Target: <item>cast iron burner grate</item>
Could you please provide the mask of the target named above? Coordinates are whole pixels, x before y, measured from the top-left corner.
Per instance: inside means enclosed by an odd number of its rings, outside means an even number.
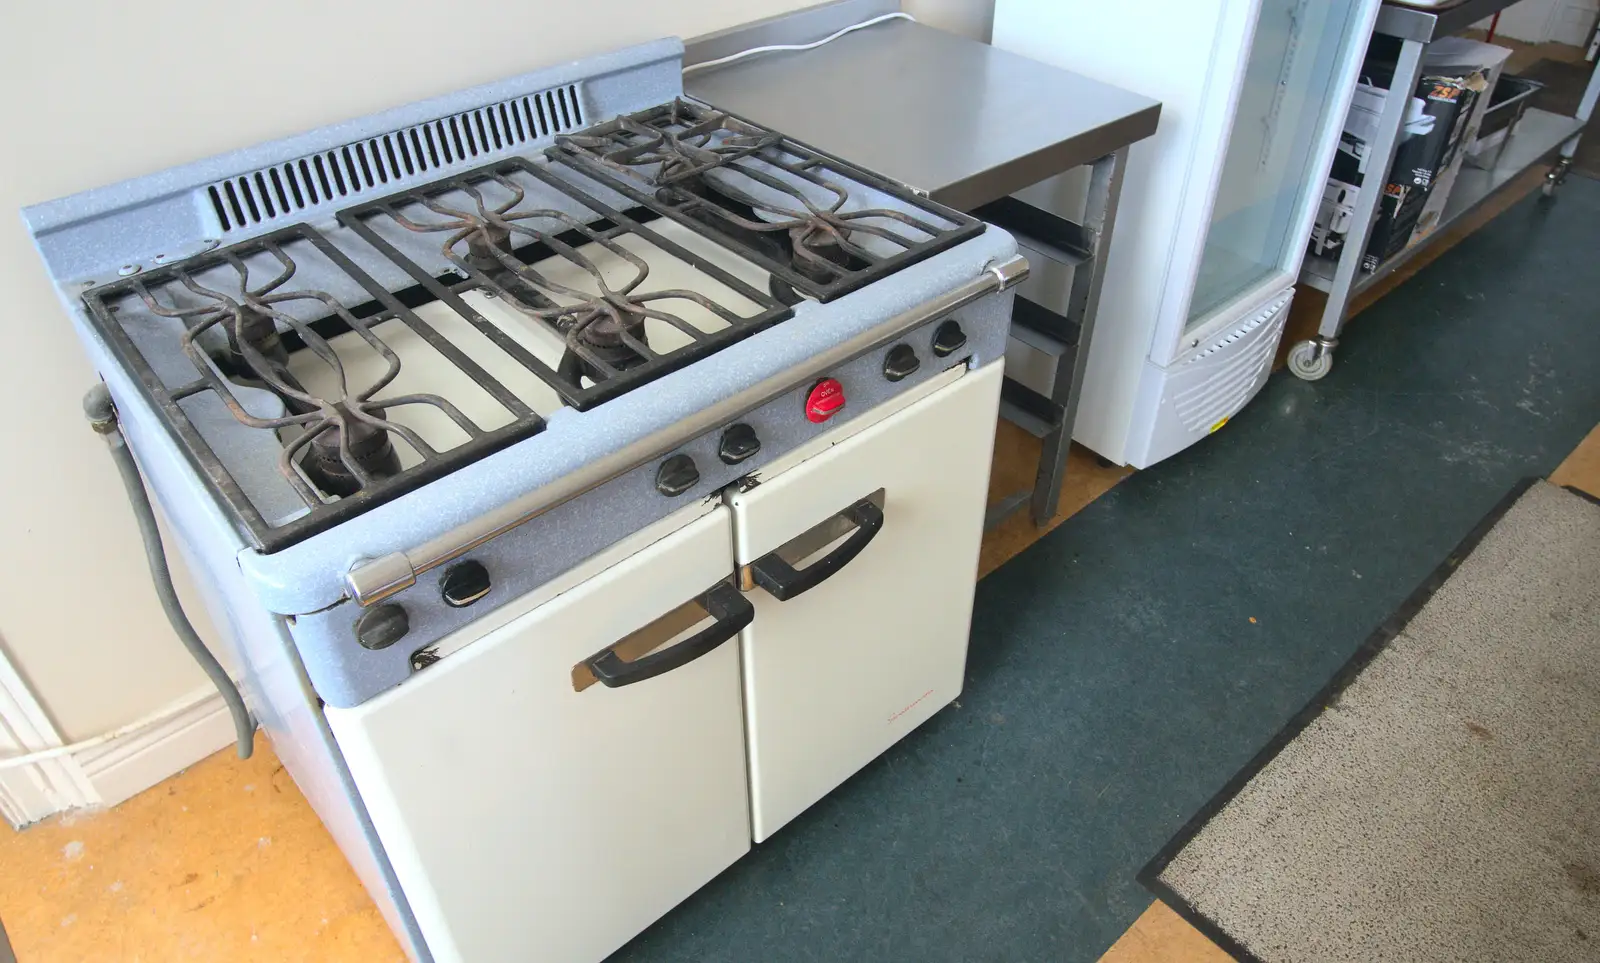
[[[681,99],[558,138],[548,155],[584,170],[640,204],[659,210],[765,267],[773,274],[772,293],[789,304],[798,300],[797,292],[826,302],[984,231],[984,224],[889,181],[730,114]]]
[[[307,225],[292,225],[241,243],[91,290],[83,298],[95,327],[137,381],[200,476],[256,547],[268,553],[288,546],[544,428],[545,422],[533,409],[361,269],[323,235]],[[401,373],[401,360],[377,331],[389,321],[402,324],[507,408],[510,423],[485,431],[446,397],[425,392],[378,397]],[[283,518],[267,519],[196,422],[207,422],[208,401],[216,401],[242,426],[274,434],[278,445],[276,470],[300,504]],[[467,440],[443,452],[390,415],[410,407],[427,407],[447,419]],[[352,332],[382,359],[381,372],[363,380],[351,372],[329,341]],[[336,388],[313,394],[290,369],[291,356],[305,351],[328,369],[322,381]],[[300,274],[336,280],[365,295],[352,306],[297,278]],[[410,466],[402,468],[398,448],[409,452]]]
[[[561,395],[564,401],[581,411],[682,367],[791,316],[790,308],[711,262],[520,156],[340,212],[340,221],[409,273],[426,292],[446,304]],[[495,296],[563,338],[563,353],[555,366],[546,363],[464,301],[461,295],[474,289]],[[744,305],[746,313],[701,291],[682,287],[653,288],[645,254],[676,261]],[[435,273],[400,249],[405,234],[439,236],[434,253],[454,273]],[[652,345],[644,332],[648,318],[670,327],[680,343],[664,351]],[[554,190],[580,204],[589,214],[587,219],[545,205]],[[690,322],[681,310],[693,306],[717,322],[712,331]],[[579,273],[580,283],[555,278],[548,266]],[[602,256],[610,265],[609,273],[596,263]]]
[[[345,230],[327,234],[300,223],[91,290],[83,294],[92,322],[137,382],[195,469],[248,540],[262,552],[276,552],[544,429],[543,412],[564,405],[586,410],[792,316],[789,307],[705,257],[643,225],[653,212],[620,213],[524,158],[515,157],[340,212]],[[383,272],[415,281],[390,291],[356,262],[353,231],[391,262]],[[766,274],[691,236],[684,240],[759,280]],[[529,348],[530,328],[539,328],[557,347],[543,358]],[[513,310],[496,322],[472,305],[493,298]],[[418,393],[401,387],[415,377],[431,387]],[[417,429],[417,424],[445,427],[447,438]],[[654,286],[663,272],[679,283]]]

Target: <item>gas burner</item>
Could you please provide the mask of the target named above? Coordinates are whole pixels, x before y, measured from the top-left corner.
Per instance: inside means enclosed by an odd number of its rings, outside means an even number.
[[[547,415],[563,407],[587,411],[791,317],[803,297],[827,301],[983,231],[982,223],[737,117],[680,100],[562,138],[539,159],[515,156],[347,207],[329,233],[295,223],[171,265],[161,265],[83,293],[90,320],[242,534],[261,553],[276,552],[545,429]],[[620,209],[594,195],[633,203]]]
[[[263,551],[274,551],[399,494],[442,472],[455,459],[485,454],[543,428],[544,420],[311,228],[300,225],[86,292],[84,301],[100,331],[171,421],[170,426],[251,541]],[[378,329],[387,325],[410,331],[505,405],[512,424],[485,431],[450,400],[434,393],[394,391],[403,363]],[[204,415],[217,401],[236,423],[263,432],[276,451],[277,474],[299,505],[298,510],[263,512],[262,502],[282,507],[282,499],[264,495],[260,478],[234,476],[240,464],[237,444],[216,445],[218,427]],[[446,449],[409,425],[421,408],[449,424],[463,442]],[[346,301],[296,278],[308,262],[319,281],[335,281],[359,295]],[[359,339],[369,361],[364,375],[349,366],[352,339]]]
[[[329,407],[319,426],[310,429],[301,437],[311,439],[301,463],[302,468],[323,492],[342,497],[353,495],[372,484],[373,480],[393,476],[401,470],[398,455],[388,434],[399,429],[388,424],[381,406],[370,407],[363,403],[338,402]]]
[[[590,314],[585,321],[576,314],[569,314],[557,319],[557,326],[568,331],[569,344],[575,341],[582,349],[571,348],[564,354],[559,371],[563,376],[575,380],[586,377],[591,383],[603,380],[609,372],[625,371],[647,363],[649,359],[631,347],[629,343],[644,343],[647,337],[645,323],[646,316],[642,311],[616,305],[613,310]],[[598,357],[599,364],[589,361],[590,357]]]
[[[480,330],[557,390],[568,404],[583,410],[789,316],[788,307],[700,255],[646,227],[641,221],[610,208],[536,164],[517,157],[340,213],[341,220],[410,273],[422,288],[450,304]],[[473,289],[499,298],[561,339],[561,355],[552,362],[540,358],[487,321],[461,297]],[[425,267],[414,242],[417,235],[442,237],[434,251],[459,281]],[[652,288],[652,271],[670,266],[688,280]]]
[[[227,335],[227,350],[217,352],[213,359],[229,373],[246,379],[255,368],[250,357],[260,357],[274,370],[281,370],[288,362],[288,353],[271,313],[248,301],[231,307],[229,321],[223,325]],[[251,356],[246,356],[245,345],[252,349]]]
[[[655,166],[654,184],[667,185],[694,177],[729,162],[781,143],[782,135],[678,99],[664,109],[642,119],[638,114],[564,138],[564,143],[575,149],[585,151],[607,165],[624,172],[643,167]]]
[[[565,351],[557,366],[557,373],[576,382],[581,377],[595,384],[648,362],[654,355],[648,342],[644,319],[654,317],[688,332],[695,331],[685,320],[651,306],[651,302],[686,299],[732,322],[737,317],[699,292],[679,290],[637,293],[650,274],[647,262],[613,238],[589,227],[562,211],[544,208],[518,210],[526,199],[526,189],[501,173],[490,172],[481,183],[463,182],[457,191],[471,201],[471,209],[453,208],[432,195],[420,198],[420,206],[438,218],[422,222],[392,207],[388,213],[399,226],[416,233],[448,233],[440,252],[466,274],[480,276],[525,313],[564,335]],[[537,245],[565,264],[580,267],[590,281],[585,290],[556,280],[515,256],[512,248]],[[631,275],[615,288],[595,262],[562,236],[580,244],[587,241],[630,267]],[[484,189],[497,187],[505,199],[492,207],[485,199]]]
[[[800,299],[797,293],[827,301],[984,230],[982,222],[939,205],[879,177],[826,156],[779,134],[723,112],[680,100],[559,138],[549,156],[576,166],[642,204],[654,206],[768,268],[773,273],[772,293],[788,304]]]
[[[167,284],[169,303],[161,303],[146,279],[135,280],[131,286],[152,316],[182,320],[181,349],[194,363],[204,385],[218,394],[238,421],[253,428],[274,430],[287,437],[279,457],[280,472],[310,507],[330,497],[346,497],[371,488],[401,471],[391,433],[424,458],[438,454],[420,435],[387,419],[384,412],[396,406],[419,404],[437,407],[466,431],[472,423],[443,398],[421,395],[374,398],[399,375],[401,360],[370,330],[370,326],[322,290],[280,290],[294,277],[298,266],[280,243],[267,242],[254,259],[258,276],[263,266],[277,273],[263,284],[252,287],[247,252],[232,248],[221,253],[221,265],[176,268],[177,285]],[[353,385],[340,358],[323,335],[289,308],[308,305],[312,317],[338,318],[346,329],[359,333],[387,362],[385,373],[367,385]],[[219,326],[226,334],[226,358],[231,365],[243,365],[235,383],[268,389],[281,401],[284,414],[272,418],[250,413],[228,386],[230,381],[213,373],[201,344]],[[288,370],[289,354],[280,333],[280,325],[333,371],[338,395],[324,398],[311,392]]]

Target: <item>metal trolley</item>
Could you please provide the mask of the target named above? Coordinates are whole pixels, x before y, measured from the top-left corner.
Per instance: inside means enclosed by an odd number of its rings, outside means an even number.
[[[1567,176],[1583,130],[1600,98],[1600,72],[1592,73],[1575,117],[1528,108],[1492,170],[1463,169],[1451,190],[1440,225],[1425,239],[1387,259],[1371,273],[1361,272],[1361,263],[1379,208],[1382,190],[1361,190],[1357,195],[1347,238],[1335,256],[1306,256],[1299,282],[1328,294],[1316,337],[1294,344],[1288,355],[1288,370],[1304,380],[1317,380],[1328,375],[1351,300],[1438,241],[1452,222],[1465,217],[1529,169],[1557,156],[1542,191],[1551,197]],[[1466,0],[1456,5],[1429,10],[1387,3],[1380,12],[1374,32],[1401,39],[1400,55],[1390,90],[1413,91],[1421,77],[1425,51],[1430,42],[1462,31],[1510,5],[1515,0]],[[1368,169],[1387,173],[1399,147],[1408,97],[1386,98],[1372,150],[1377,162]],[[1590,59],[1594,59],[1597,43],[1590,43]]]

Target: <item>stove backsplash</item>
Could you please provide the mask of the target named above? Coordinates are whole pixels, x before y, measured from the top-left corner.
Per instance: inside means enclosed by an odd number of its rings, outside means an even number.
[[[668,38],[454,93],[23,209],[23,218],[59,290],[70,303],[81,289],[109,282],[299,222],[331,222],[334,212],[368,197],[389,193],[513,155],[532,156],[554,143],[554,137],[598,118],[636,111],[680,95],[682,42]],[[376,258],[370,266],[381,284],[401,286],[405,277]]]

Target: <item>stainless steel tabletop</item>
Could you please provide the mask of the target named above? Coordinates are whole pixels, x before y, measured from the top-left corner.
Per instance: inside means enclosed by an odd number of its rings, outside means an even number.
[[[933,28],[902,20],[875,25],[809,51],[769,53],[686,75],[684,88],[691,96],[779,131],[925,192],[937,200],[964,211],[1005,196],[1052,175],[1088,163],[1155,132],[1160,104],[1143,96]]]
[[[1412,2],[1385,2],[1381,8],[1374,32],[1424,43],[1458,33],[1512,5],[1517,0],[1441,0],[1435,3],[1424,0],[1412,0]]]

